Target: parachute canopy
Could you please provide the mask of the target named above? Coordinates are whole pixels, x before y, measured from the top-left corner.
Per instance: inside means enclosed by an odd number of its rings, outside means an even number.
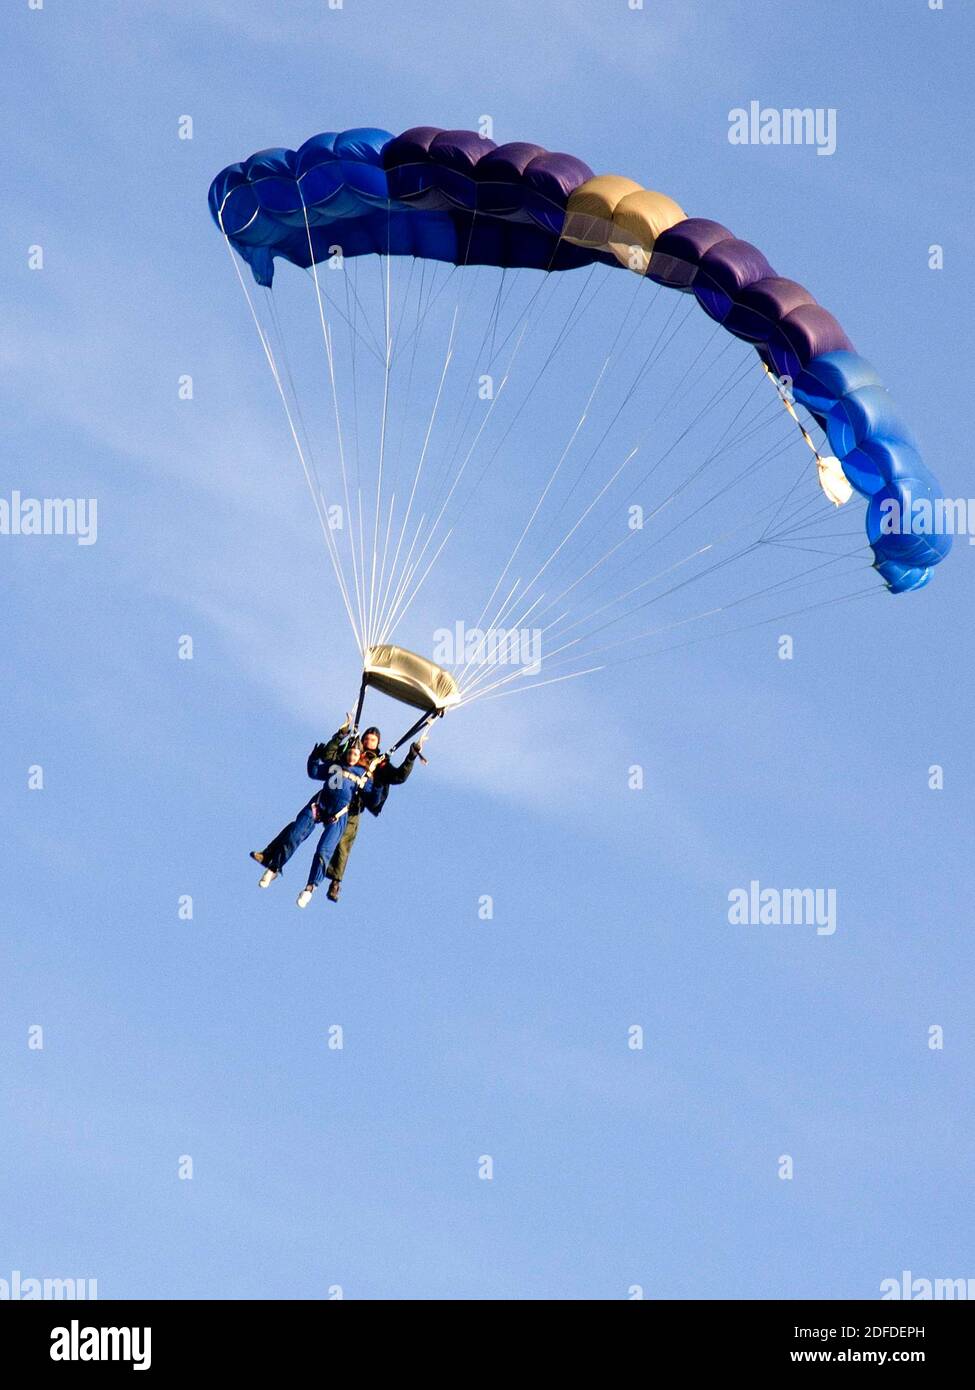
[[[762,360],[777,376],[788,378],[794,398],[813,415],[852,486],[871,502],[865,519],[875,567],[894,593],[921,587],[950,548],[950,535],[893,534],[880,523],[885,505],[909,513],[912,496],[935,501],[942,496],[870,364],[858,355],[838,322],[799,283],[779,276],[759,250],[713,220],[689,217],[674,200],[617,174],[596,175],[581,159],[522,141],[499,145],[477,133],[418,126],[398,135],[375,127],[317,134],[297,149],[268,149],[223,170],[210,187],[211,214],[229,243],[250,266],[257,284],[271,286],[276,256],[306,269],[333,256],[401,255],[465,266],[530,267],[551,273],[599,263],[628,268],[654,282],[694,295],[707,314],[735,336],[753,344]]]
[[[285,413],[362,666],[357,722],[368,685],[422,712],[417,727],[472,701],[568,680],[839,602],[921,588],[950,548],[949,527],[922,519],[946,515],[942,495],[878,375],[807,289],[777,273],[758,249],[717,222],[690,216],[670,197],[617,174],[596,173],[578,158],[521,142],[499,145],[474,132],[420,127],[398,135],[374,128],[316,135],[297,150],[266,150],[222,171],[210,187],[210,205]],[[260,455],[270,487],[280,484],[279,460]],[[819,601],[793,607],[798,590]]]
[[[454,677],[432,662],[399,646],[385,644],[368,648],[365,655],[363,678],[365,684],[407,705],[431,714],[445,712],[460,701],[460,693]]]

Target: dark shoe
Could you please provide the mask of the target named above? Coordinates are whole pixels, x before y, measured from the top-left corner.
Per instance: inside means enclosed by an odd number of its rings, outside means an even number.
[[[339,899],[341,885],[339,880],[331,879],[327,893],[328,900],[336,903]]]
[[[250,851],[250,857],[260,864],[264,863],[264,851]]]

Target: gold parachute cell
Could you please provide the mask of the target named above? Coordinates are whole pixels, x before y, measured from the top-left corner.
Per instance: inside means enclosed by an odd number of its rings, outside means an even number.
[[[430,713],[441,714],[459,702],[460,694],[456,681],[448,672],[425,658],[398,646],[385,644],[371,647],[366,650],[363,671],[363,680],[365,684],[411,707]]]

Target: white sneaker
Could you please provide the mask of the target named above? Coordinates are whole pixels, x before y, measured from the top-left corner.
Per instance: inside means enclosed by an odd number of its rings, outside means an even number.
[[[264,873],[260,878],[258,886],[262,889],[267,889],[277,876],[276,872],[270,869],[266,869]]]
[[[310,902],[314,891],[314,887],[309,885],[304,888],[298,896],[296,901],[299,908],[304,909]]]

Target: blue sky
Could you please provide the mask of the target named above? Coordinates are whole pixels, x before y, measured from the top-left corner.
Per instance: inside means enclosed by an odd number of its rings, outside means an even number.
[[[295,3],[47,3],[7,6],[2,355],[7,399],[5,493],[98,498],[98,542],[0,536],[4,590],[2,800],[8,847],[3,899],[1,1274],[97,1278],[100,1297],[366,1298],[622,1298],[636,1284],[650,1297],[874,1297],[887,1276],[972,1277],[971,931],[970,549],[963,539],[925,592],[816,610],[788,622],[796,657],[780,662],[774,624],[463,713],[434,730],[429,762],[359,839],[342,904],[293,908],[299,866],[266,895],[246,854],[301,806],[307,749],[337,724],[356,688],[355,655],[280,409],[205,199],[211,177],[251,151],[354,125],[471,127],[488,112],[498,140],[529,139],[654,186],[760,245],[776,268],[808,285],[879,369],[949,495],[967,495],[970,217],[970,8],[959,0],[799,4],[731,3],[449,6]],[[767,105],[837,108],[838,151],[728,145],[728,110],[755,98]],[[729,925],[728,891],[751,882],[836,888],[838,930]],[[425,616],[459,617],[447,576],[424,591]],[[931,243],[945,246],[944,270],[927,268]],[[177,399],[180,374],[193,374],[194,400]],[[180,635],[193,636],[194,660],[177,660]],[[493,1155],[494,1180],[478,1180],[480,1155]],[[928,790],[930,765],[944,767],[944,790]],[[32,245],[44,247],[43,271],[26,268]],[[645,1030],[643,1051],[626,1046],[632,1024]]]

